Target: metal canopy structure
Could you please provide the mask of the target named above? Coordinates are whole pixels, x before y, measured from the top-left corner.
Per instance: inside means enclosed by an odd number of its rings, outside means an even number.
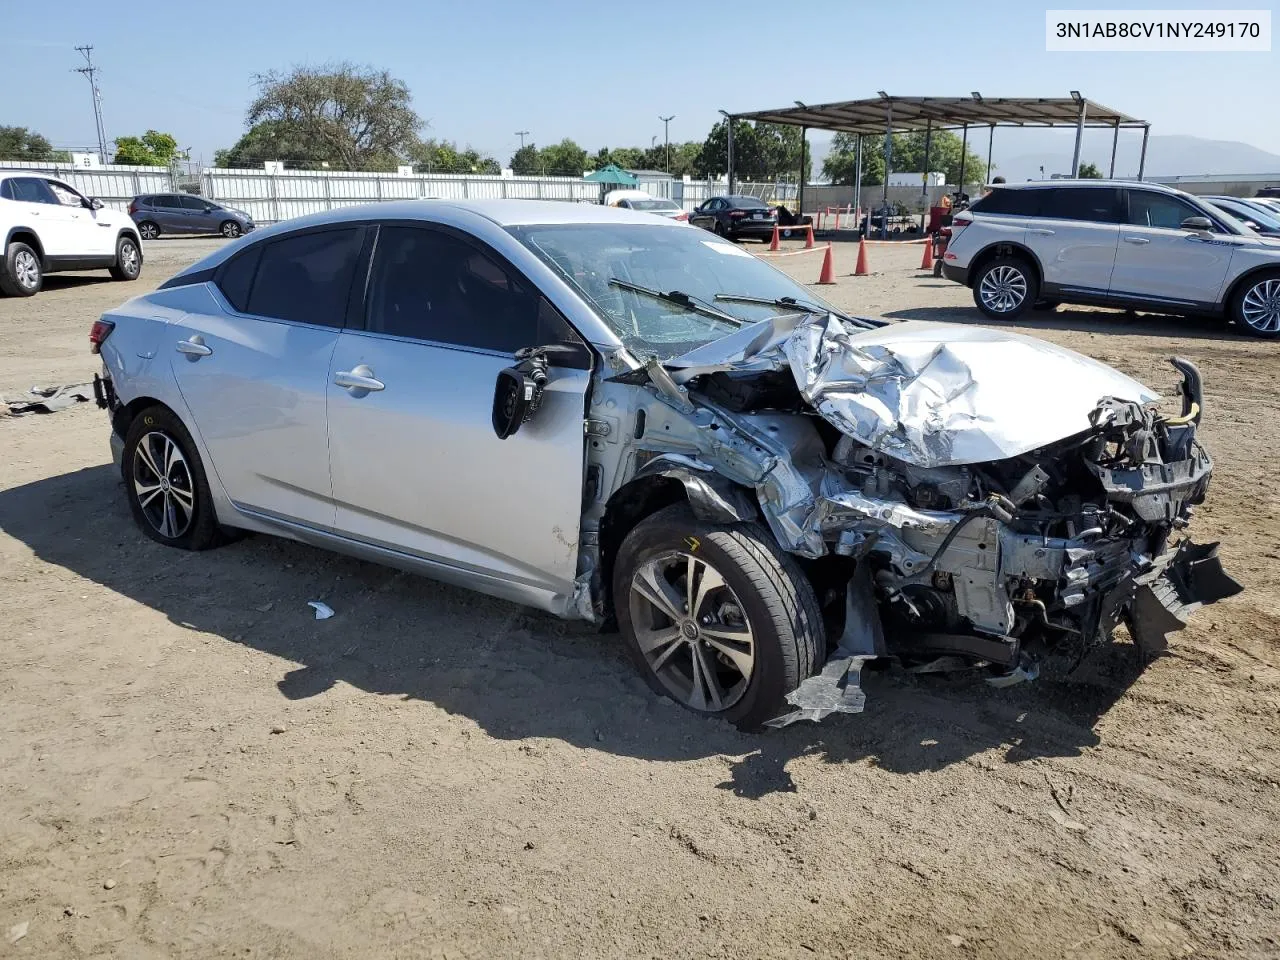
[[[1143,135],[1138,180],[1143,178],[1150,124],[1088,99],[1075,90],[1066,98],[987,98],[976,92],[967,97],[896,97],[881,91],[876,98],[810,105],[796,101],[793,107],[731,114],[720,111],[726,118],[789,125],[857,135],[857,179],[860,192],[862,136],[884,136],[886,202],[891,161],[891,133],[926,132],[926,162],[932,130],[962,130],[966,156],[969,128],[989,128],[987,180],[990,180],[991,152],[996,127],[1076,127],[1072,177],[1078,173],[1082,134],[1086,127],[1113,129],[1113,142],[1109,176],[1114,177],[1116,151],[1120,129],[1142,129]],[[728,123],[728,176],[730,193],[734,187],[733,122]],[[803,208],[804,152],[802,147],[800,187]],[[964,169],[962,158],[961,174],[962,186]]]

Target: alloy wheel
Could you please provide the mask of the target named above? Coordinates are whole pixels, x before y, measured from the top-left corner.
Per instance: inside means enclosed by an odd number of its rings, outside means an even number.
[[[133,460],[133,479],[134,491],[144,517],[161,536],[171,540],[180,537],[191,527],[195,508],[195,490],[190,468],[177,443],[168,435],[159,431],[153,431],[144,435],[136,445]]]
[[[223,224],[222,229],[222,234],[228,238],[235,238],[239,236],[241,231],[238,224],[229,221]]]
[[[35,288],[39,282],[39,264],[34,254],[26,250],[20,250],[14,257],[15,280],[25,289],[29,290]]]
[[[1245,323],[1252,329],[1261,333],[1271,333],[1280,332],[1280,279],[1272,278],[1255,284],[1245,295],[1241,303],[1241,313]]]
[[[140,268],[138,247],[131,241],[126,239],[121,242],[119,254],[120,268],[130,276],[136,276]]]
[[[1027,294],[1027,279],[1021,271],[1014,267],[1006,265],[994,267],[984,275],[980,284],[979,295],[984,305],[994,312],[999,313],[1011,312],[1021,305]]]
[[[719,571],[704,559],[679,551],[653,558],[640,565],[633,576],[629,601],[633,629],[641,654],[664,688],[678,701],[699,711],[720,712],[732,707],[745,693],[754,671],[755,645],[753,632],[741,602]]]
[[[158,228],[154,224],[148,223],[144,223],[139,228],[141,237],[145,240],[154,240],[159,234]]]

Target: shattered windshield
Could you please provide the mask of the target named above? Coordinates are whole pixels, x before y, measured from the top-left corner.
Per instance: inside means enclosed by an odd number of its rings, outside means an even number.
[[[589,224],[524,225],[510,228],[510,233],[559,273],[585,298],[628,348],[638,355],[669,359],[729,334],[743,325],[794,311],[773,302],[788,297],[827,308],[811,291],[740,247],[698,228],[632,224]],[[715,299],[721,295],[747,296],[767,301],[754,303]],[[683,295],[674,297],[655,297],[654,292]],[[714,311],[698,307],[713,304]]]

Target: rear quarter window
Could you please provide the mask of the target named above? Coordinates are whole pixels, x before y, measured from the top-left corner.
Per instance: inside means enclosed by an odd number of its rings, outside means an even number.
[[[239,312],[247,312],[249,296],[262,252],[263,244],[258,243],[229,260],[220,268],[215,277],[215,283],[231,305]]]

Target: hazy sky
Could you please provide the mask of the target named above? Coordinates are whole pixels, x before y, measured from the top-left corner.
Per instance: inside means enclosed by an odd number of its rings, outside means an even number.
[[[171,132],[205,161],[240,136],[253,74],[298,63],[346,59],[387,69],[407,82],[432,135],[474,145],[505,163],[519,142],[513,131],[527,129],[540,145],[569,136],[588,148],[644,144],[663,135],[659,115],[672,114],[671,139],[703,139],[720,108],[736,111],[873,96],[880,88],[899,95],[1066,96],[1069,89],[1153,123],[1153,132],[1243,141],[1280,154],[1275,98],[1280,72],[1278,53],[1077,54],[1045,52],[1045,5],[1024,2],[864,4],[841,0],[712,3],[695,0],[616,3],[599,0],[436,2],[429,0],[218,0],[212,3],[127,4],[64,0],[22,16],[4,15],[0,46],[0,124],[28,126],[44,134],[60,148],[91,146],[94,140],[90,95],[74,45],[95,44],[108,138],[155,128]],[[1015,131],[995,151],[1019,152]],[[1129,1],[1126,8],[1169,6]]]

